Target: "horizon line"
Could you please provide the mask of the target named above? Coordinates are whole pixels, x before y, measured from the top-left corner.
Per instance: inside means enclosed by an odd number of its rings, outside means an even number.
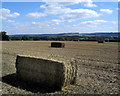
[[[17,34],[7,34],[10,35],[39,35],[37,34],[41,35],[44,33],[36,33],[24,34],[19,33]],[[108,32],[104,31],[104,33],[115,33],[120,33],[120,31],[116,31],[116,32],[115,31],[111,31],[111,32],[110,31]],[[71,33],[50,33],[51,34],[69,34]],[[84,33],[78,33],[81,34],[90,34],[94,32],[86,33],[88,32]],[[99,33],[103,33],[101,32],[96,32]],[[73,33],[72,34],[76,34],[74,33]],[[96,33],[95,31],[94,33]],[[46,34],[47,34],[47,33],[46,32]],[[48,33],[48,34],[49,34],[49,33]]]

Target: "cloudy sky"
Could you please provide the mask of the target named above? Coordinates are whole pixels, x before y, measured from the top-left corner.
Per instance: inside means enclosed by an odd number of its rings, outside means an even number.
[[[2,20],[2,30],[6,31],[8,35],[13,34],[48,34],[67,33],[87,33],[111,31],[117,31],[118,29],[118,6],[117,2],[94,2],[91,0],[75,0],[72,2],[73,0],[67,0],[70,1],[71,2],[66,2],[63,0],[64,2],[49,2],[53,0],[44,0],[41,2],[4,2],[2,3],[2,7],[0,10],[0,14],[2,14],[2,17],[0,17],[0,20]]]

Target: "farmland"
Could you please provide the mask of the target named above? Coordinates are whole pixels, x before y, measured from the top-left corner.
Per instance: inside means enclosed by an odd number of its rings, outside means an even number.
[[[119,76],[120,72],[118,58],[118,43],[112,42],[103,43],[91,42],[78,41],[80,42],[72,41],[63,41],[61,42],[65,43],[65,48],[52,48],[50,47],[51,41],[3,41],[2,44],[2,80],[2,94],[33,94],[37,93],[37,94],[41,93],[60,94],[66,93],[85,94],[102,94],[102,93],[106,94],[110,94],[110,93],[114,94],[119,93],[119,80],[120,80]],[[76,83],[65,88],[61,91],[55,91],[55,92],[48,90],[44,90],[38,87],[33,88],[33,85],[27,85],[23,82],[18,81],[14,76],[16,72],[15,65],[16,58],[17,54],[35,56],[43,58],[50,58],[62,61],[68,60],[75,59],[77,64],[78,64],[77,77]]]

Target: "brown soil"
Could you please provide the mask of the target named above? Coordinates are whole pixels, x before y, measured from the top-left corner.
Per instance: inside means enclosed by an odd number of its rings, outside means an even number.
[[[66,93],[79,94],[117,94],[120,92],[119,85],[120,79],[119,77],[120,71],[118,59],[118,43],[113,43],[109,42],[101,44],[96,42],[88,42],[64,41],[65,45],[65,48],[51,48],[50,45],[51,41],[6,41],[2,42],[2,83],[2,90],[2,94],[42,94],[40,93],[47,94],[62,94]],[[33,84],[28,84],[24,82],[20,81],[16,78],[16,74],[15,63],[17,54],[26,55],[28,55],[40,57],[51,58],[59,60],[68,60],[75,59],[78,65],[78,71],[76,84],[68,86],[61,91],[54,90],[45,88],[42,88]]]

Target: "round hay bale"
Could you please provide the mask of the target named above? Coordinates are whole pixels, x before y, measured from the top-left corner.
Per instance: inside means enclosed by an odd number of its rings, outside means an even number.
[[[77,68],[76,64],[77,65],[74,61],[75,60],[71,61],[66,61],[66,62],[47,59],[37,57],[33,57],[29,56],[18,55],[17,58],[16,62],[17,76],[21,79],[28,82],[31,81],[29,82],[38,83],[41,87],[41,85],[52,88],[57,88],[62,89],[63,87],[68,85],[74,82],[75,82],[75,80],[77,72]]]

